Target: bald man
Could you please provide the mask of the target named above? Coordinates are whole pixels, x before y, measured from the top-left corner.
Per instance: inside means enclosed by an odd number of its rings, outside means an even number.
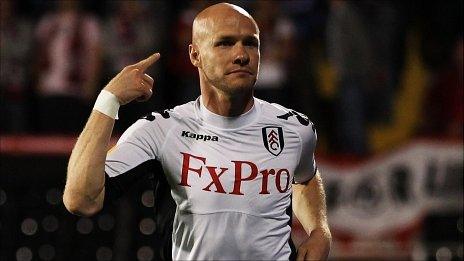
[[[127,177],[136,177],[136,173],[150,168],[148,163],[155,161],[161,164],[175,204],[172,239],[172,258],[176,260],[286,260],[292,258],[291,219],[292,209],[309,236],[298,248],[297,259],[327,259],[332,238],[327,223],[324,191],[314,158],[316,135],[314,127],[307,117],[290,109],[253,97],[253,88],[258,75],[260,59],[260,42],[258,25],[244,9],[226,2],[208,7],[198,14],[193,23],[192,43],[189,47],[190,60],[199,72],[201,96],[196,100],[159,113],[153,113],[137,121],[122,136],[115,147],[107,155],[107,148],[119,106],[135,100],[146,100],[152,95],[153,79],[143,72],[161,56],[157,53],[133,65],[129,65],[111,80],[98,97],[91,115],[73,150],[69,163],[64,198],[65,205],[70,212],[87,216],[97,213],[110,193],[129,184],[120,184]]]

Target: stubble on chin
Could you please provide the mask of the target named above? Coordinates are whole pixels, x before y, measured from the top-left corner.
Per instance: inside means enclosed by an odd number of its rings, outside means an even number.
[[[235,80],[237,81],[224,81],[218,85],[222,91],[227,93],[231,95],[244,94],[252,91],[254,87],[256,80],[244,81],[239,81]]]
[[[207,72],[203,70],[203,76],[207,83],[213,88],[225,94],[230,96],[245,95],[251,92],[252,94],[257,78],[247,80],[243,79],[232,79],[227,76],[229,75],[224,75],[220,77],[209,76]]]

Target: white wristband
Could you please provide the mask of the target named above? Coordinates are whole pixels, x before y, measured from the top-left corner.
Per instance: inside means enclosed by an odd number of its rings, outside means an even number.
[[[120,105],[118,100],[116,96],[110,92],[105,90],[102,90],[98,96],[94,105],[93,109],[98,111],[114,119],[118,119],[118,112]]]

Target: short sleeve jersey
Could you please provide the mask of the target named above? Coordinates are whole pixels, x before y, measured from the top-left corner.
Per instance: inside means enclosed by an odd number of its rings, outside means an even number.
[[[202,103],[200,97],[196,100],[160,113],[153,113],[137,121],[122,135],[116,146],[107,157],[105,171],[110,179],[125,173],[149,160],[157,160],[161,163],[171,190],[171,194],[176,204],[176,212],[173,224],[172,247],[172,259],[177,260],[198,260],[211,259],[288,260],[291,253],[289,242],[291,229],[287,210],[291,204],[292,183],[301,183],[310,180],[316,172],[316,165],[314,155],[316,136],[313,125],[306,116],[281,106],[255,98],[253,107],[243,115],[236,117],[224,117],[210,112]]]

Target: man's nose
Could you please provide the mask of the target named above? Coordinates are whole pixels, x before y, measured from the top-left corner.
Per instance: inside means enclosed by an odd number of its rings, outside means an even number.
[[[241,66],[248,65],[250,61],[250,57],[244,46],[240,44],[239,44],[235,46],[235,57],[233,63]]]

